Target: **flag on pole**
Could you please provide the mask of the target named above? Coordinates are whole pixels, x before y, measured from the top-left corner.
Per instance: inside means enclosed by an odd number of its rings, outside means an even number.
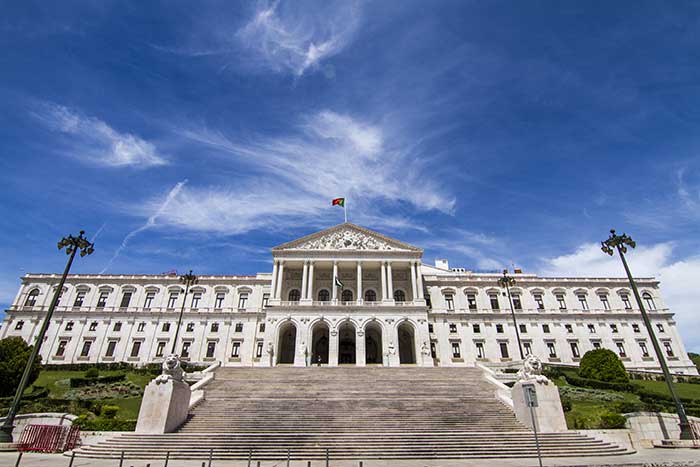
[[[347,209],[345,203],[345,199],[344,197],[342,198],[336,198],[332,200],[332,206],[339,206],[343,207],[344,211],[344,220],[347,224]]]
[[[341,288],[342,290],[344,286],[343,284],[340,280],[338,276],[335,276],[334,282],[335,280],[335,286]]]

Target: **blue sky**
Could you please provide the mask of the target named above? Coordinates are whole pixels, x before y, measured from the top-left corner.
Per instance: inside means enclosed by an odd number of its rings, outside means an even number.
[[[270,270],[269,247],[342,221],[342,210],[330,207],[330,198],[346,196],[350,220],[426,248],[425,261],[447,256],[453,266],[492,270],[513,264],[544,275],[622,275],[619,263],[602,255],[596,245],[612,226],[630,233],[641,246],[629,256],[636,275],[657,275],[690,349],[700,350],[699,300],[700,140],[700,5],[695,2],[472,2],[462,1],[418,2],[204,2],[32,2],[3,2],[0,28],[0,213],[5,221],[0,232],[0,305],[10,303],[25,272],[59,272],[66,258],[54,248],[59,237],[83,228],[96,240],[96,254],[75,264],[74,272],[151,273],[192,268],[199,273],[251,273]]]

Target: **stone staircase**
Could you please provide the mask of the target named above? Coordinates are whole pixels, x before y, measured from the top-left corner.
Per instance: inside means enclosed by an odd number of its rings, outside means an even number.
[[[76,457],[118,458],[123,450],[127,459],[162,459],[169,450],[171,459],[198,459],[203,458],[232,459],[276,460],[290,458],[295,460],[332,459],[392,459],[533,457],[537,454],[533,434],[517,421],[512,411],[494,397],[494,387],[481,378],[481,370],[476,368],[390,368],[376,367],[302,368],[279,367],[275,368],[219,368],[214,379],[205,389],[205,400],[192,410],[188,420],[177,433],[161,435],[124,434],[76,451]],[[585,456],[627,454],[628,450],[573,432],[563,433],[544,433],[539,436],[543,456]]]

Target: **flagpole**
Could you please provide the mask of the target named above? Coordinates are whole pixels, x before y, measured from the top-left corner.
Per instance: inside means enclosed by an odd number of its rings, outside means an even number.
[[[344,210],[344,215],[345,223],[347,223],[347,198],[346,198],[343,204]]]

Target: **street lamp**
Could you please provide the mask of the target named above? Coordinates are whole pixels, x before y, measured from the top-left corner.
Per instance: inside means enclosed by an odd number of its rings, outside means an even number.
[[[26,388],[32,367],[40,351],[48,327],[59,298],[62,291],[76,253],[79,249],[81,258],[94,252],[94,245],[87,240],[84,236],[85,232],[82,229],[78,237],[70,235],[61,239],[57,245],[59,250],[65,247],[65,251],[69,258],[58,286],[55,291],[51,302],[33,347],[11,405],[7,415],[3,424],[0,428],[0,443],[12,443],[12,434],[15,417],[19,409],[22,394]]]
[[[521,343],[518,326],[515,313],[513,304],[509,288],[515,285],[516,282],[514,278],[508,275],[508,270],[504,268],[503,273],[503,277],[499,278],[498,282],[500,286],[506,289],[511,312],[516,334],[520,356],[522,360],[524,360],[524,356]]]
[[[179,279],[182,284],[185,284],[185,292],[179,316],[174,339],[173,342],[171,354],[176,355],[176,351],[177,341],[180,330],[181,325],[187,296],[189,289],[191,286],[198,283],[198,277],[192,273],[191,269],[189,273],[182,275]]]
[[[625,234],[621,235],[616,235],[615,230],[611,229],[609,238],[601,243],[601,250],[612,257],[616,248],[617,249],[625,270],[643,319],[645,325],[650,336],[656,355],[658,359],[666,382],[675,404],[677,413],[679,417],[680,435],[680,439],[693,439],[692,430],[683,405],[675,390],[672,377],[669,370],[663,353],[658,343],[650,320],[644,307],[636,285],[624,255],[627,251],[627,247],[635,248],[636,244],[631,238]]]

